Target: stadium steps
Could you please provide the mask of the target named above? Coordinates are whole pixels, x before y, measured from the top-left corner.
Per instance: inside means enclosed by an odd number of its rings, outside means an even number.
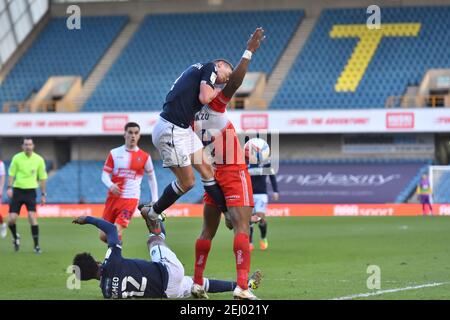
[[[138,29],[143,19],[138,17],[132,17],[128,23],[96,66],[83,85],[82,91],[75,101],[78,111],[85,104],[95,90],[98,84],[99,84],[128,44],[130,40]]]
[[[319,17],[316,16],[312,17],[305,17],[298,27],[287,47],[280,58],[268,80],[266,88],[264,93],[263,98],[267,103],[269,105],[288,74],[296,58],[302,49],[315,25]]]

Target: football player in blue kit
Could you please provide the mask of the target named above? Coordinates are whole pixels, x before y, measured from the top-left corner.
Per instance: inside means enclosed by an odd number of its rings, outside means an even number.
[[[266,217],[267,205],[269,200],[267,184],[267,174],[264,173],[265,169],[270,171],[269,178],[271,182],[273,192],[272,196],[272,200],[277,201],[279,200],[279,191],[275,173],[270,162],[258,162],[257,164],[248,164],[248,170],[251,177],[253,192],[254,207],[253,209],[250,230],[250,251],[254,250],[253,240],[254,224],[258,223],[261,235],[260,240],[260,250],[267,250],[268,246],[267,233],[267,222]]]
[[[122,250],[115,225],[102,219],[86,216],[82,216],[74,219],[73,223],[82,225],[87,224],[94,225],[106,234],[108,247],[103,263],[95,260],[90,254],[85,252],[76,255],[72,264],[78,268],[79,274],[75,269],[75,274],[82,280],[96,279],[100,281],[100,287],[104,298],[186,298],[191,297],[193,282],[192,277],[185,276],[183,266],[175,254],[165,243],[165,230],[159,216],[153,213],[149,213],[151,207],[145,206],[140,206],[141,214],[146,222],[149,232],[148,245],[151,261],[139,259],[127,259],[122,256]],[[232,292],[237,284],[231,281],[205,279],[205,288],[209,293],[226,292]],[[258,269],[249,279],[249,287],[255,289],[259,286],[262,275]]]
[[[159,152],[163,163],[163,167],[170,168],[176,177],[173,182],[167,185],[158,201],[151,205],[151,212],[162,215],[164,210],[171,206],[180,197],[195,186],[195,178],[192,166],[199,172],[206,192],[218,205],[222,212],[227,212],[225,198],[221,189],[214,178],[214,172],[207,155],[203,149],[202,141],[194,132],[191,126],[197,113],[203,106],[209,104],[221,90],[215,88],[215,85],[222,85],[227,83],[233,70],[232,64],[224,59],[217,59],[209,62],[196,63],[187,68],[174,82],[167,96],[161,112],[152,133],[152,141]]]

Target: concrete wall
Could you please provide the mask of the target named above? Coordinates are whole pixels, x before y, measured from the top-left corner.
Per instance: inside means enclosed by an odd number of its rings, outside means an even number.
[[[9,160],[17,153],[22,151],[21,144],[22,146],[22,137],[16,138],[0,138],[0,159],[5,160]],[[57,149],[56,151],[54,144],[55,138],[35,138],[33,139],[35,146],[35,152],[43,156],[47,160],[55,161]]]

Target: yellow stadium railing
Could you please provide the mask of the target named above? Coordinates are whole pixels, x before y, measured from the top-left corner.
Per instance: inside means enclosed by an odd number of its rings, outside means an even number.
[[[3,106],[3,111],[4,113],[13,112],[15,111],[20,113],[25,112],[55,112],[56,110],[56,105],[57,101],[50,101],[52,100],[44,101],[38,105],[39,106],[38,110],[33,110],[31,106],[32,104],[33,103],[29,100],[25,100],[27,101],[9,101],[4,103]]]
[[[385,105],[386,108],[423,108],[450,107],[450,95],[428,95],[426,96],[391,96],[387,98]]]

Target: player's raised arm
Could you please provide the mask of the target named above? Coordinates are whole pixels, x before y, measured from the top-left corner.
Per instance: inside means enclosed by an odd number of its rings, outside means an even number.
[[[201,80],[200,85],[199,101],[203,104],[207,104],[213,100],[218,93],[214,90],[214,86],[216,82],[218,74],[217,71],[217,67],[215,63],[209,63],[202,67],[202,76]]]
[[[229,81],[225,87],[222,91],[223,95],[227,98],[231,99],[240,86],[241,86],[246,73],[253,53],[255,53],[264,39],[264,29],[260,27],[255,30],[255,31],[250,37],[247,43],[247,48],[238,65],[234,70],[230,77]]]
[[[75,218],[71,223],[83,225],[86,224],[90,224],[94,225],[106,234],[108,246],[113,247],[117,245],[120,245],[117,229],[115,225],[107,221],[88,216],[82,216]]]

